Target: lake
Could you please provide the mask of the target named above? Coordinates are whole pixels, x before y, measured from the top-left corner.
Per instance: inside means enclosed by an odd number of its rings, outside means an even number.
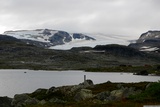
[[[160,77],[158,76],[142,76],[134,75],[131,73],[116,73],[110,72],[112,73],[91,72],[77,71],[72,70],[66,71],[47,71],[39,70],[41,71],[27,70],[0,70],[0,96],[7,96],[12,97],[16,94],[26,93],[30,93],[34,91],[39,88],[49,88],[53,86],[57,86],[70,85],[75,85],[83,82],[84,80],[84,75],[86,75],[87,79],[91,79],[94,83],[95,84],[101,83],[109,81],[114,82],[126,82],[124,83],[132,82],[151,81],[156,81],[160,80]]]

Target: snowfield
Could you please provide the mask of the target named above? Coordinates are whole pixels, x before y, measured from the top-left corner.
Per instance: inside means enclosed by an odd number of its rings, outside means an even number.
[[[114,35],[98,34],[91,34],[87,33],[85,34],[96,39],[95,41],[89,40],[90,41],[82,40],[72,40],[71,42],[63,44],[64,45],[59,45],[50,47],[50,49],[56,49],[67,50],[72,48],[73,47],[83,47],[81,46],[86,47],[95,47],[97,45],[102,45],[111,44],[115,44],[126,45],[126,46],[130,44],[130,41],[134,40],[136,38],[131,38],[127,36]]]
[[[49,49],[54,49],[67,50],[72,48],[73,47],[93,47],[97,45],[115,44],[126,45],[130,44],[130,41],[137,39],[129,36],[117,35],[110,35],[98,33],[97,34],[87,33],[83,33],[83,34],[93,38],[96,40],[87,40],[83,38],[77,39],[73,38],[73,33],[69,33],[70,37],[72,38],[70,42],[65,42],[63,39],[64,44],[60,45],[52,46],[49,47]],[[3,33],[6,35],[12,36],[19,39],[26,39],[36,41],[50,43],[49,39],[55,34],[60,31],[55,30],[45,29],[38,29],[36,30],[25,30],[11,31],[7,31]]]

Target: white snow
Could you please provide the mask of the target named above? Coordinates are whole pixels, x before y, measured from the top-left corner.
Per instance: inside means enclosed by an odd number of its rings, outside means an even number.
[[[155,38],[159,38],[159,35],[158,35],[156,36],[155,37]]]
[[[48,40],[50,36],[46,35],[44,35],[41,33],[45,30],[44,29],[40,29],[38,30],[25,30],[11,31],[4,32],[5,36],[6,35],[12,36],[19,39],[26,39],[38,41],[43,42],[50,42]],[[51,33],[52,35],[58,32],[58,31],[51,30]]]
[[[151,33],[149,31],[146,35],[146,37],[150,36]]]
[[[147,48],[140,49],[140,51],[155,51],[159,49],[160,48],[154,47],[149,48],[151,47],[149,47]],[[142,48],[142,47],[141,46],[141,48]]]
[[[87,47],[95,47],[97,45],[102,45],[111,44],[115,44],[128,45],[130,43],[129,40],[133,39],[127,36],[112,35],[100,34],[86,34],[88,33],[84,34],[87,35],[96,39],[95,41],[93,40],[86,40],[88,41],[84,40],[79,40],[73,39],[71,42],[63,44],[64,45],[59,45],[50,47],[50,49],[54,49],[67,50],[72,48],[73,47],[82,47],[80,46]]]
[[[143,42],[147,41],[145,40],[141,41]]]
[[[74,40],[73,35],[71,32],[70,35],[72,37],[72,41],[64,44],[63,45],[51,46],[50,49],[54,49],[67,50],[72,48],[73,47],[80,47],[84,46],[93,47],[97,45],[115,44],[128,45],[130,42],[132,40],[137,39],[135,38],[130,36],[116,35],[112,35],[114,34],[108,35],[99,33],[95,34],[94,32],[94,34],[88,33],[83,33],[86,35],[96,39],[97,40],[85,40],[85,38],[83,39],[75,39]],[[54,30],[50,30],[51,35],[44,35],[41,33],[45,30],[43,29],[39,29],[35,30],[26,30],[12,31],[8,31],[4,33],[4,34],[12,36],[19,39],[27,39],[43,42],[50,42],[49,39],[51,36],[58,32],[59,31]]]
[[[145,49],[150,48],[150,46],[142,46],[141,49]]]

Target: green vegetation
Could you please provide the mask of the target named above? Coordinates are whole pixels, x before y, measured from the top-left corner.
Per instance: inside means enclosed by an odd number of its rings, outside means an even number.
[[[35,92],[31,94],[31,96],[39,99],[40,100],[44,99],[47,100],[47,98],[52,97],[52,98],[57,97],[66,101],[65,103],[55,103],[47,102],[46,104],[42,105],[41,104],[35,105],[30,105],[25,107],[123,107],[121,106],[128,107],[143,107],[143,105],[159,105],[160,103],[160,95],[159,97],[160,91],[160,83],[158,82],[151,83],[147,82],[133,83],[117,83],[105,82],[107,83],[98,84],[91,88],[87,88],[90,90],[92,90],[93,94],[95,95],[101,92],[106,91],[110,91],[115,90],[117,89],[117,85],[120,84],[124,87],[134,87],[136,91],[137,90],[141,90],[143,91],[139,94],[133,95],[128,98],[123,99],[116,101],[102,101],[93,99],[89,99],[82,101],[77,102],[72,99],[73,100],[68,100],[67,97],[63,97],[65,96],[61,94],[63,93],[55,93],[51,95],[47,96],[43,96],[45,91],[46,90],[42,91],[41,95],[36,94]]]
[[[131,96],[131,99],[137,102],[160,102],[160,95],[159,97],[160,93],[160,82],[156,82],[158,83],[151,83],[148,88],[141,93],[137,95]]]
[[[91,68],[85,69],[85,71],[90,72],[123,72],[121,73],[126,72],[137,73],[141,71],[145,71],[149,73],[150,74],[156,75],[160,75],[160,70],[159,65],[151,65],[137,66],[125,65],[121,65],[119,66],[115,66],[103,68]]]
[[[135,87],[136,90],[139,90],[137,89],[141,90],[145,90],[145,89],[147,85],[148,83],[149,85],[149,82],[145,82],[133,83],[112,83],[108,81],[108,82],[100,84],[95,85],[94,88],[90,88],[88,89],[92,90],[93,94],[95,94],[105,91],[109,91],[116,90],[117,89],[117,85],[120,84],[124,87]]]

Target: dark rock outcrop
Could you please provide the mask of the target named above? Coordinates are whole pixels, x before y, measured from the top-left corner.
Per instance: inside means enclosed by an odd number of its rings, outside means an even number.
[[[94,84],[92,80],[88,79],[86,80],[82,83],[78,84],[84,87],[85,88],[94,86]]]
[[[49,38],[49,40],[52,44],[53,42],[53,45],[60,45],[65,43],[63,42],[70,42],[72,39],[70,35],[69,34],[69,33],[62,31],[58,31],[58,32],[54,34],[54,35]]]
[[[66,103],[66,101],[59,99],[55,97],[55,98],[50,99],[49,102],[52,103],[62,103],[60,104],[65,103]]]
[[[0,97],[0,107],[12,107],[11,102],[12,102],[12,98],[6,97]]]
[[[73,38],[75,39],[79,39],[92,40],[97,40],[93,38],[83,34],[79,33],[73,33]]]
[[[144,75],[145,76],[149,74],[147,70],[143,70],[141,71],[140,71],[136,73],[133,74],[137,75]]]
[[[98,45],[92,49],[99,51],[103,51],[101,50],[105,51],[105,53],[114,55],[118,56],[127,57],[144,57],[147,55],[143,52],[141,52],[136,49],[126,46],[114,44],[110,45]]]
[[[91,90],[85,89],[81,89],[79,92],[78,91],[74,97],[74,100],[77,101],[82,101],[88,99],[93,98],[94,95],[93,95]]]
[[[38,89],[32,93],[30,94],[18,94],[14,96],[13,101],[12,99],[4,98],[2,99],[6,99],[2,101],[5,102],[9,102],[12,106],[1,106],[4,107],[23,107],[27,105],[28,106],[37,104],[42,106],[49,103],[52,104],[60,104],[64,105],[68,103],[69,102],[75,102],[73,101],[80,102],[86,101],[88,100],[94,103],[99,104],[104,104],[110,101],[119,101],[128,99],[130,95],[136,95],[141,93],[143,91],[137,89],[133,87],[129,87],[122,86],[125,84],[117,84],[117,89],[108,91],[102,91],[98,93],[95,94],[95,92],[94,87],[89,87],[93,85],[93,84],[92,80],[88,80],[88,82],[86,86],[85,82],[81,83],[78,85],[66,86],[56,87],[52,87],[49,89],[48,90],[44,89]],[[115,86],[116,88],[116,83]],[[92,92],[93,90],[93,94]],[[7,101],[6,100],[7,99]]]
[[[147,40],[158,39],[160,39],[160,31],[149,31],[144,33],[143,33],[137,41],[137,43],[142,43]]]
[[[110,92],[109,91],[105,91],[105,92],[98,93],[95,97],[97,99],[103,101],[108,101],[109,100]]]
[[[149,31],[147,32],[142,34],[136,42],[137,43],[133,43],[129,44],[129,47],[132,47],[137,49],[141,51],[154,52],[159,52],[160,46],[160,31]]]
[[[16,94],[13,99],[11,103],[12,106],[15,107],[22,107],[26,105],[32,105],[40,103],[39,102],[37,99],[33,98],[32,98],[26,94]]]
[[[0,34],[0,42],[4,41],[7,42],[20,42],[20,40],[11,36],[3,35]]]

